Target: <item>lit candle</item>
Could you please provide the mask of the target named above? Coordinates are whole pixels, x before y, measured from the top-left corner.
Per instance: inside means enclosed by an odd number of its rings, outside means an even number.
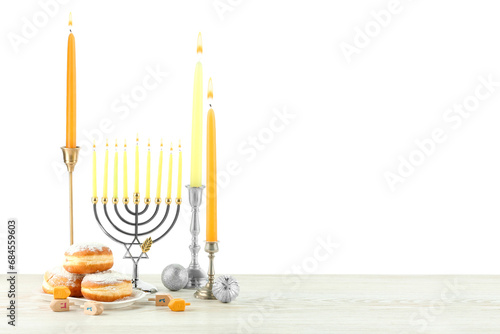
[[[171,199],[172,180],[172,168],[173,162],[172,158],[173,148],[171,143],[171,145],[169,159],[169,163],[168,178],[167,197],[167,199]]]
[[[71,12],[69,16],[69,21],[70,33],[68,39],[67,62],[67,99],[66,122],[66,147],[71,148],[76,148],[76,72],[75,49],[75,40],[74,36],[71,31],[72,23],[72,17]]]
[[[116,138],[115,144],[115,148],[114,167],[114,185],[113,198],[118,198],[118,147],[117,140]]]
[[[107,194],[108,178],[108,142],[106,139],[106,144],[105,161],[104,170],[103,189],[103,198],[107,198]]]
[[[139,143],[138,133],[137,135],[136,141],[135,160],[135,187],[134,192],[138,194],[139,192],[139,145],[138,147]]]
[[[181,199],[182,180],[182,157],[181,144],[179,139],[179,153],[178,170],[178,174],[177,193],[177,199]]]
[[[95,145],[95,141],[94,139],[93,146],[93,198],[97,198],[97,188],[96,171],[96,156]]]
[[[161,140],[161,147],[159,160],[158,175],[157,187],[156,198],[159,199],[161,198],[161,188],[162,174],[162,170],[163,152],[163,140]]]
[[[127,163],[127,154],[126,147],[127,149],[126,141],[125,139],[124,146],[124,152],[123,161],[124,165],[123,184],[123,198],[128,198],[128,190]]]
[[[215,115],[213,110],[211,107],[207,116],[207,196],[206,219],[206,241],[217,241],[217,185],[216,154],[216,136]],[[208,89],[208,98],[211,103],[213,96],[213,91],[212,82],[210,78]]]
[[[145,198],[148,199],[150,198],[150,172],[151,162],[150,143],[150,139],[148,139],[148,145],[147,162],[147,166],[146,185],[146,194]]]
[[[202,65],[199,60],[196,65],[195,72],[193,98],[192,127],[191,159],[191,174],[190,187],[201,187],[202,153],[202,129],[203,107],[203,74]],[[203,52],[202,45],[201,33],[198,34],[197,52],[200,56]]]

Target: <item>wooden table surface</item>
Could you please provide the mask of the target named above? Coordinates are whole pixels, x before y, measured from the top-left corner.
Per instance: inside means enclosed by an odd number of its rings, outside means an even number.
[[[172,312],[166,307],[155,307],[153,302],[141,301],[125,309],[107,310],[100,316],[85,316],[80,308],[74,307],[68,312],[55,313],[50,310],[48,303],[33,293],[39,289],[42,281],[42,275],[18,275],[18,315],[16,332],[49,333],[174,333],[345,333],[500,333],[500,276],[383,276],[337,275],[287,276],[238,275],[241,291],[237,300],[227,305],[216,301],[205,301],[194,299],[192,290],[184,290],[170,293],[177,298],[183,298],[192,303],[185,312]],[[162,293],[166,291],[160,281],[160,275],[142,275],[141,279],[157,285]],[[4,310],[7,303],[6,275],[1,275],[1,305]],[[0,333],[14,332],[3,315]]]

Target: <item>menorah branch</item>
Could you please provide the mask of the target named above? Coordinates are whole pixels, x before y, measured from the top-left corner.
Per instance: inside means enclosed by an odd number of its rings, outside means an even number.
[[[118,217],[120,220],[128,225],[132,225],[132,226],[136,224],[131,222],[130,222],[124,219],[119,212],[118,207],[117,203],[116,205],[115,203],[114,206],[115,212]]]
[[[109,233],[107,231],[103,226],[101,222],[100,221],[97,211],[97,198],[93,197],[95,198],[92,198],[93,208],[94,214],[97,222],[102,231],[106,234],[109,238],[118,243],[125,244],[125,242],[118,239],[113,236]]]

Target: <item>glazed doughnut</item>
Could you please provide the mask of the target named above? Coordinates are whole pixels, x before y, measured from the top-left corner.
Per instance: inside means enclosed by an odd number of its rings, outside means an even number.
[[[113,265],[113,255],[110,248],[100,243],[77,243],[79,244],[74,244],[65,251],[65,261],[63,266],[68,272],[78,274],[86,274],[109,270]]]
[[[44,276],[44,280],[42,286],[44,292],[49,294],[53,294],[54,288],[58,286],[65,286],[69,288],[71,293],[70,296],[75,297],[82,297],[81,288],[81,283],[84,275],[70,273],[60,266],[47,271]]]
[[[86,275],[81,284],[81,292],[85,298],[98,301],[110,302],[132,295],[132,286],[131,279],[127,275],[110,270],[105,272]]]

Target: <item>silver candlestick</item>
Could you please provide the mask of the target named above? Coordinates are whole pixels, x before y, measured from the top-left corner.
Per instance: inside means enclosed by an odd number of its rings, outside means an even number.
[[[198,236],[200,232],[199,213],[199,209],[202,203],[204,185],[199,186],[201,187],[192,187],[188,185],[187,186],[189,197],[189,202],[191,206],[192,215],[191,219],[190,230],[192,237],[191,244],[189,248],[191,252],[191,262],[187,269],[188,273],[188,282],[185,288],[190,289],[197,289],[204,285],[207,281],[207,275],[201,268],[198,259],[198,254],[201,248],[198,242]]]

